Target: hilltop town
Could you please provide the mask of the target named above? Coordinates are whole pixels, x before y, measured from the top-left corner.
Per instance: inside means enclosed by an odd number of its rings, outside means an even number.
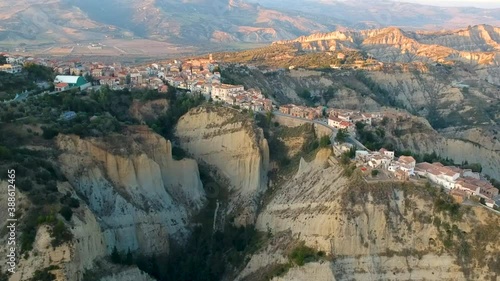
[[[444,165],[438,162],[432,163],[423,162],[419,163],[411,156],[402,155],[395,158],[395,152],[384,148],[373,151],[366,148],[358,139],[357,125],[369,126],[381,122],[385,118],[392,118],[393,113],[387,111],[375,112],[364,112],[339,108],[330,108],[322,106],[313,107],[294,104],[277,105],[257,88],[247,89],[242,85],[223,83],[219,63],[210,55],[206,58],[167,61],[135,66],[125,66],[117,63],[107,64],[96,62],[63,61],[4,54],[6,64],[0,65],[0,71],[16,74],[22,71],[24,65],[35,64],[52,68],[57,75],[53,82],[53,93],[75,90],[97,91],[102,87],[107,87],[112,90],[135,89],[153,90],[161,94],[176,89],[203,96],[207,101],[212,101],[233,108],[258,112],[268,112],[319,123],[332,130],[331,140],[333,149],[339,155],[350,152],[357,166],[366,176],[366,180],[411,181],[420,181],[424,179],[447,190],[459,203],[474,197],[489,208],[499,207],[500,201],[497,189],[480,173],[450,165]],[[70,120],[76,116],[76,112],[65,112],[61,118]],[[28,98],[28,94],[16,95],[16,101]],[[339,133],[345,136],[339,138]]]

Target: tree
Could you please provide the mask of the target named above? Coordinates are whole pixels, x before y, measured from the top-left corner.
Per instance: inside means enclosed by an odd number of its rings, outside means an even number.
[[[0,55],[0,65],[6,64],[7,63],[7,59],[4,55]]]
[[[126,75],[125,84],[129,85],[131,82],[131,78],[130,74],[128,74]]]
[[[132,265],[133,263],[133,256],[130,250],[130,248],[129,248],[126,255],[125,262],[126,265]]]
[[[341,161],[340,159],[341,164],[346,165],[350,164],[351,158],[350,159],[349,154],[350,153],[346,152],[341,155]]]
[[[56,280],[56,276],[47,269],[43,269],[45,270],[36,270],[33,276],[30,280],[31,281],[49,281]]]
[[[335,141],[341,143],[345,142],[349,134],[347,130],[348,129],[339,129],[335,138]]]
[[[84,77],[86,81],[92,83],[94,82],[94,78],[93,77],[90,73],[86,73]]]
[[[323,148],[326,147],[327,147],[331,144],[330,137],[327,135],[320,137],[319,146]]]
[[[270,126],[272,122],[273,116],[274,118],[274,113],[271,111],[267,111],[266,114],[266,122],[268,126]]]
[[[66,221],[70,221],[73,214],[73,212],[69,206],[63,206],[60,210],[59,212],[63,217]]]
[[[357,121],[355,125],[357,132],[362,132],[366,125],[365,123]]]
[[[379,173],[379,172],[380,171],[375,169],[371,171],[371,173],[372,177],[376,177]]]
[[[4,146],[0,146],[0,159],[6,159],[6,160],[11,158],[12,154],[11,150]]]
[[[298,93],[298,95],[299,97],[305,99],[303,100],[310,101],[311,99],[311,94],[309,90],[305,89],[304,89]]]
[[[486,201],[485,198],[481,197],[479,201],[482,205],[486,205]]]
[[[111,254],[111,261],[116,264],[122,263],[120,262],[122,261],[120,253],[118,251],[116,246],[115,245]]]
[[[48,139],[52,139],[58,135],[59,134],[58,130],[55,129],[51,127],[50,128],[44,127],[42,127],[43,132],[42,134],[43,138]]]

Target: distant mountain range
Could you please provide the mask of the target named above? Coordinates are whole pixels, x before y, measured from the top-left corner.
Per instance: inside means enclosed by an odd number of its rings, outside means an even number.
[[[500,26],[500,10],[487,10],[471,8],[445,8],[385,1],[377,1],[369,2],[357,0],[351,1],[300,1],[296,0],[278,1],[270,1],[264,0],[262,5],[239,0],[104,0],[1,0],[0,5],[0,45],[25,43],[32,44],[60,44],[95,41],[107,38],[144,38],[176,44],[185,45],[216,44],[220,46],[243,43],[264,43],[282,40],[288,40],[301,36],[319,32],[400,26],[416,29],[436,29],[461,27],[465,24],[475,24],[482,23]]]
[[[291,45],[298,50],[309,51],[334,51],[353,50],[364,51],[382,61],[395,62],[428,61],[438,61],[459,60],[482,64],[498,64],[500,60],[500,28],[487,25],[478,25],[454,31],[422,32],[404,31],[398,28],[391,27],[387,28],[358,31],[338,31],[327,33],[319,33],[300,37],[293,40],[287,40],[275,42],[276,45]]]
[[[390,26],[394,26],[406,29],[432,30],[451,29],[459,28],[469,25],[487,24],[497,26],[500,24],[500,9],[484,9],[469,7],[441,7],[384,0],[266,0],[247,0],[252,2],[259,3],[267,7],[277,9],[291,11],[299,11],[305,13],[323,16],[327,16],[347,23],[347,27],[358,29],[381,28]],[[441,5],[447,2],[437,0]]]

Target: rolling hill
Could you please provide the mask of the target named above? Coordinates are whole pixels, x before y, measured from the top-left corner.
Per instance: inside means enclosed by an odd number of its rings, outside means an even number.
[[[0,4],[0,45],[15,46],[20,44],[37,45],[69,44],[81,42],[89,42],[107,39],[147,39],[185,46],[204,45],[205,48],[223,48],[237,44],[258,43],[266,43],[282,40],[288,40],[313,33],[335,30],[350,30],[396,26],[408,29],[430,29],[455,28],[464,24],[480,24],[500,25],[500,18],[498,10],[459,8],[447,8],[383,1],[372,2],[360,1],[275,1],[264,1],[260,4],[242,0],[184,0],[180,1],[168,0],[147,0],[143,1],[121,0],[100,1],[96,0],[3,0]]]

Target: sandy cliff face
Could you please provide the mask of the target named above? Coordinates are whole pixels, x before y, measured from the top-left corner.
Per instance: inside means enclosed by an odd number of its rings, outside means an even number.
[[[108,254],[115,245],[120,251],[136,251],[148,255],[168,252],[168,238],[182,239],[187,232],[186,228],[190,214],[201,208],[204,202],[204,192],[200,181],[196,162],[192,160],[173,161],[171,154],[171,146],[169,142],[144,127],[129,129],[126,136],[112,136],[108,139],[82,139],[76,136],[58,136],[57,143],[62,153],[59,158],[62,170],[77,193],[87,204],[98,220],[103,233],[104,247]]]
[[[237,225],[251,223],[255,220],[257,201],[260,195],[267,189],[267,174],[269,163],[269,148],[261,130],[254,127],[251,121],[245,116],[235,110],[225,108],[201,107],[192,110],[180,119],[176,128],[176,134],[179,139],[180,145],[197,159],[216,169],[221,176],[228,181],[227,189],[230,193],[229,206],[225,206],[229,214],[235,212]]]
[[[205,205],[206,200],[196,161],[191,159],[173,160],[171,152],[171,143],[144,126],[128,127],[122,135],[113,135],[103,138],[82,138],[72,135],[59,135],[55,141],[60,153],[58,157],[59,167],[68,181],[58,183],[59,192],[65,194],[69,192],[73,197],[81,199],[80,207],[74,210],[71,221],[66,222],[73,236],[72,240],[55,248],[51,246],[50,229],[44,225],[39,227],[32,250],[27,257],[20,260],[17,271],[9,280],[16,281],[29,281],[34,272],[52,266],[57,266],[51,272],[56,275],[58,281],[80,280],[87,270],[97,274],[96,280],[110,281],[127,280],[152,281],[150,277],[133,266],[103,265],[103,259],[108,257],[114,247],[123,253],[130,251],[136,255],[141,254],[148,256],[169,253],[169,242],[173,240],[182,243],[189,232],[188,227],[191,217]],[[30,203],[22,193],[18,192],[20,210]],[[0,182],[2,187],[6,182]]]
[[[100,259],[108,255],[104,236],[99,222],[87,205],[82,205],[73,215],[71,223],[71,231],[74,237],[71,243],[66,243],[55,248],[51,247],[51,239],[50,232],[47,226],[43,226],[38,229],[33,249],[27,257],[20,260],[17,272],[10,277],[9,281],[24,281],[31,280],[33,273],[37,270],[57,265],[57,269],[50,271],[56,276],[58,281],[81,280],[84,272],[88,269],[92,269],[96,260]],[[61,192],[74,192],[68,183],[60,183],[58,187]],[[18,193],[22,205],[26,203],[22,193]],[[129,270],[132,272],[140,272],[137,268]],[[117,280],[110,276],[107,280]],[[119,275],[119,269],[115,272]],[[149,279],[142,280],[149,281]]]
[[[409,280],[464,280],[468,279],[481,280],[496,280],[498,273],[494,264],[483,263],[479,260],[495,260],[495,251],[499,251],[499,246],[495,239],[500,233],[497,224],[500,220],[499,216],[482,208],[472,209],[459,221],[454,221],[434,209],[432,198],[423,191],[388,183],[382,183],[369,187],[365,183],[354,185],[343,174],[342,168],[329,158],[330,152],[322,149],[312,163],[302,161],[295,177],[280,187],[271,200],[263,209],[257,220],[257,227],[263,231],[270,231],[274,234],[271,243],[253,256],[237,280],[261,280],[271,264],[282,264],[287,262],[287,248],[291,241],[305,241],[306,245],[318,250],[325,251],[332,258],[291,268],[286,274],[271,280]],[[452,242],[459,244],[464,241],[483,252],[480,256],[476,250],[470,250],[467,257],[452,250],[446,250],[442,242],[443,229],[436,226],[436,221],[447,223],[465,233],[466,240]],[[479,242],[475,233],[481,229],[493,237]],[[461,262],[463,258],[467,259],[468,265]]]

